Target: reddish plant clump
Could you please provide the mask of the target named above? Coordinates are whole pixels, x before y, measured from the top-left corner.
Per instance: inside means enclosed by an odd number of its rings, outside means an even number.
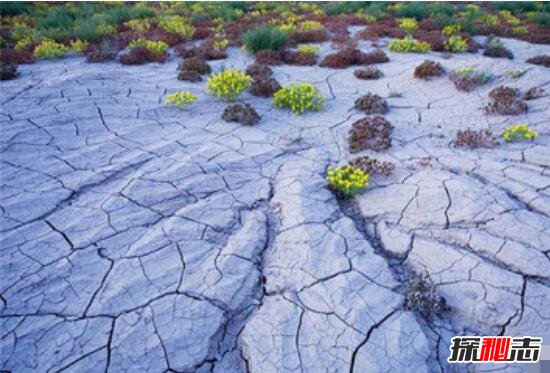
[[[389,109],[386,101],[382,98],[375,94],[369,93],[358,98],[355,102],[355,108],[359,110],[363,111],[367,114],[382,114],[387,113]]]
[[[34,57],[32,51],[27,49],[21,50],[9,49],[8,48],[0,50],[0,61],[4,63],[11,64],[21,64],[30,63],[34,61]]]
[[[544,66],[545,67],[550,67],[550,55],[539,55],[530,58],[526,60],[527,63]]]
[[[533,87],[529,89],[528,89],[523,96],[523,99],[526,100],[533,100],[541,97],[545,95],[545,90],[541,88],[537,87]]]
[[[513,59],[514,57],[511,51],[503,47],[497,46],[493,46],[489,47],[483,52],[483,56],[491,57],[496,58],[504,58]]]
[[[437,62],[429,60],[425,60],[424,62],[416,67],[414,73],[414,77],[420,79],[427,79],[431,77],[439,76],[443,75],[445,71],[441,65]]]
[[[362,65],[366,65],[386,63],[389,62],[389,59],[385,52],[379,49],[374,49],[376,50],[366,53],[361,53],[357,55],[357,64]]]
[[[349,48],[345,48],[337,52],[328,55],[321,61],[320,65],[321,67],[340,68],[345,68],[349,66],[353,65],[357,63],[357,56],[360,52],[356,49]]]
[[[146,48],[142,47],[138,47],[131,50],[128,54],[120,56],[119,60],[122,64],[129,65],[136,65],[143,64],[151,62],[157,62],[161,63],[165,62],[167,58],[167,54],[157,54],[152,52]]]
[[[268,77],[261,77],[259,78],[255,78],[250,87],[250,93],[255,96],[264,97],[272,97],[274,94],[276,92],[282,88],[280,84],[274,78]]]
[[[489,95],[492,99],[494,101],[486,106],[486,113],[505,115],[517,115],[526,112],[528,108],[526,103],[519,98],[519,90],[514,88],[503,86],[499,86],[491,91]]]
[[[324,30],[310,30],[308,31],[300,31],[293,33],[290,37],[290,44],[309,43],[318,43],[323,42],[328,40],[328,33]]]
[[[476,131],[469,129],[463,130],[458,130],[456,136],[452,143],[454,147],[463,147],[471,149],[484,148],[492,148],[496,146],[496,140],[492,134],[489,130],[482,130]]]
[[[0,80],[8,80],[15,79],[19,74],[17,65],[13,64],[10,64],[2,62],[0,66]]]
[[[308,66],[315,65],[316,61],[316,55],[307,54],[295,51],[288,51],[283,54],[283,59],[285,63],[293,65]]]
[[[192,70],[197,72],[202,75],[203,74],[207,74],[211,72],[211,68],[208,64],[204,58],[198,57],[191,57],[186,59],[185,59],[180,63],[179,68],[181,70]]]
[[[358,69],[354,71],[354,76],[358,78],[358,79],[367,80],[373,80],[378,79],[383,76],[383,73],[378,69],[374,67],[367,67],[369,68],[362,69]]]
[[[267,78],[272,76],[273,72],[271,68],[267,65],[266,65],[254,63],[253,64],[247,67],[245,71],[248,75],[255,79],[262,78]]]
[[[282,62],[282,57],[280,52],[266,49],[267,50],[262,50],[256,53],[255,56],[255,61],[257,64],[272,65],[280,65]]]
[[[260,117],[253,107],[249,104],[243,104],[245,105],[238,104],[234,104],[226,107],[223,112],[222,117],[226,122],[236,122],[240,123],[244,125],[253,125],[259,122]]]
[[[382,162],[376,159],[365,156],[360,157],[356,158],[349,162],[349,166],[350,165],[359,169],[368,174],[376,173],[384,176],[388,177],[392,175],[395,169],[395,164],[391,162],[387,161]]]
[[[419,30],[414,33],[414,39],[428,43],[433,51],[437,51],[441,52],[445,51],[445,46],[446,36],[442,35],[440,31],[431,31]]]
[[[209,42],[205,42],[198,46],[186,47],[183,45],[178,45],[175,49],[178,54],[183,58],[198,57],[203,58],[207,60],[214,60],[225,59],[227,55],[225,49],[217,49],[212,46]]]
[[[114,60],[116,58],[117,52],[116,48],[107,42],[100,43],[102,44],[89,45],[84,52],[84,54],[86,57],[86,61],[90,63],[96,63]]]
[[[374,116],[361,119],[352,124],[352,128],[350,131],[348,140],[350,153],[355,153],[369,149],[377,151],[383,150],[389,148],[392,140],[391,136],[392,126],[387,120],[380,116]]]
[[[147,33],[146,39],[156,41],[162,41],[167,44],[171,47],[173,47],[177,45],[183,41],[179,34],[166,31],[160,28],[156,28]]]

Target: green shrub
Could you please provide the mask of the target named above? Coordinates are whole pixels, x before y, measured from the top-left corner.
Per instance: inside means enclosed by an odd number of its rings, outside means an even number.
[[[218,97],[228,100],[233,100],[241,94],[252,82],[252,78],[242,71],[234,69],[229,69],[210,76],[207,82],[206,88],[207,92],[215,95]]]
[[[402,39],[393,39],[388,46],[391,51],[403,53],[408,53],[412,52],[417,53],[424,53],[430,51],[430,46],[428,43],[416,40],[409,35],[408,35]]]
[[[271,50],[278,51],[286,45],[288,38],[287,33],[275,28],[267,26],[262,26],[247,32],[242,35],[242,41],[247,51],[254,54],[262,50]]]
[[[74,21],[74,16],[71,11],[63,6],[54,6],[48,10],[44,17],[39,19],[36,24],[37,28],[41,29],[62,28],[66,28]]]
[[[140,38],[141,39],[136,39],[130,42],[129,47],[130,49],[141,48],[139,47],[145,48],[151,52],[157,55],[161,55],[166,53],[168,46],[165,42],[161,41],[153,41]]]
[[[425,3],[419,2],[411,2],[407,3],[398,3],[389,8],[393,11],[396,17],[403,18],[414,18],[419,21],[427,17],[429,12],[428,8]]]
[[[25,13],[29,12],[31,7],[28,3],[24,2],[6,1],[2,1],[0,4],[0,14],[3,16],[14,16]]]
[[[175,92],[168,95],[166,99],[164,104],[167,106],[174,106],[181,109],[197,100],[197,96],[190,92],[186,91],[178,91],[180,92]]]
[[[325,13],[332,16],[335,15],[347,14],[354,13],[361,10],[365,9],[366,2],[356,1],[358,2],[342,1],[332,2],[326,3],[325,9]]]
[[[329,167],[327,173],[327,179],[330,188],[334,191],[338,192],[345,197],[353,197],[358,191],[367,187],[369,175],[360,169],[349,165],[341,168],[335,168]]]
[[[161,18],[159,25],[162,29],[179,34],[182,38],[187,39],[191,38],[193,36],[195,29],[191,24],[191,22],[189,19],[179,16],[175,15]]]
[[[508,69],[507,74],[508,76],[514,79],[520,78],[522,76],[527,72],[527,70],[522,68],[513,68],[509,70]]]
[[[150,30],[152,26],[150,20],[146,19],[134,19],[126,22],[125,21],[125,26],[136,32],[144,33]]]
[[[68,50],[68,48],[63,45],[56,42],[52,40],[43,40],[40,44],[36,46],[33,53],[36,58],[51,59],[59,58],[65,55]]]
[[[403,18],[399,20],[399,27],[404,30],[410,33],[416,31],[418,28],[418,24],[415,18]]]
[[[528,124],[518,124],[510,127],[505,130],[502,134],[503,139],[507,142],[517,141],[524,140],[532,140],[538,137],[538,132],[535,131],[529,128]]]
[[[89,43],[85,41],[78,39],[76,40],[71,42],[70,45],[71,49],[75,51],[77,53],[83,53],[86,48],[88,47]]]
[[[447,50],[448,50],[454,53],[459,53],[464,52],[468,49],[468,45],[466,41],[461,37],[457,35],[452,35],[444,44]]]
[[[73,29],[73,36],[79,39],[94,43],[101,41],[102,33],[98,29],[98,24],[92,20],[84,19],[80,19],[75,22]]]
[[[541,25],[545,27],[550,27],[550,12],[531,12],[528,14],[528,18],[532,21]]]
[[[61,41],[69,38],[73,35],[72,34],[71,30],[67,28],[51,28],[47,29],[39,29],[38,32],[41,38],[46,39],[48,39],[56,41]]]
[[[274,105],[278,108],[290,108],[291,112],[299,115],[307,111],[318,111],[322,109],[324,101],[324,97],[316,86],[311,83],[290,83],[289,85],[274,93]]]

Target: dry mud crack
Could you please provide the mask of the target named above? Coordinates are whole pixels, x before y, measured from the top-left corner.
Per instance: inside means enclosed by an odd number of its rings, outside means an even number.
[[[1,84],[2,219],[0,312],[1,334],[1,369],[16,372],[100,371],[249,372],[299,371],[304,372],[423,372],[503,368],[450,367],[447,363],[449,340],[453,335],[547,335],[550,330],[550,124],[549,96],[529,102],[529,111],[517,117],[487,116],[483,110],[490,90],[501,83],[526,90],[536,85],[550,91],[550,77],[544,68],[521,63],[536,54],[550,54],[548,47],[505,39],[516,60],[496,60],[476,54],[460,54],[444,60],[439,54],[403,55],[387,52],[391,62],[379,66],[385,77],[372,82],[354,79],[353,68],[334,70],[315,67],[275,66],[275,77],[283,84],[294,80],[315,82],[327,96],[325,111],[298,116],[272,108],[270,100],[244,95],[242,100],[253,104],[262,116],[259,126],[247,127],[225,122],[219,118],[225,104],[203,93],[202,85],[177,81],[176,61],[128,68],[117,64],[87,64],[79,57],[21,67],[22,78]],[[352,109],[355,98],[368,91],[387,98],[391,110],[385,117],[395,126],[393,147],[375,156],[396,163],[396,172],[389,178],[372,178],[368,190],[358,195],[353,205],[340,203],[326,187],[325,168],[348,161],[347,132],[361,114]],[[509,124],[527,122],[541,134],[536,141],[502,145],[494,149],[467,151],[448,146],[457,130],[468,127],[501,133]],[[427,57],[443,64],[447,71],[470,64],[498,75],[498,80],[471,93],[458,92],[446,76],[426,82],[413,79],[413,69]],[[450,310],[429,321],[404,308],[403,284],[413,272],[429,274]],[[161,106],[167,93],[184,89],[197,93],[200,99],[186,111]],[[215,72],[224,65],[244,69],[252,60],[238,49],[230,49],[228,60],[212,62]],[[512,80],[504,73],[515,66],[531,67],[522,79]],[[402,97],[388,97],[390,89],[404,93]],[[521,366],[507,366],[507,370],[524,370]]]

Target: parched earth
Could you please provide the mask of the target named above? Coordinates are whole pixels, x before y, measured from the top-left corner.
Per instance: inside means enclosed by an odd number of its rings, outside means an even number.
[[[276,66],[274,77],[282,83],[301,81],[315,82],[327,97],[325,111],[298,116],[272,107],[271,101],[244,94],[240,99],[254,105],[263,118],[254,128],[226,122],[219,118],[226,104],[202,92],[204,84],[177,81],[175,56],[168,63],[129,67],[114,63],[88,64],[78,57],[23,66],[21,78],[1,84],[1,264],[0,303],[1,370],[17,372],[94,372],[98,371],[257,372],[409,372],[485,370],[523,371],[524,366],[448,365],[450,337],[457,335],[525,335],[550,337],[550,100],[547,96],[528,102],[529,112],[515,117],[484,114],[490,89],[502,84],[526,90],[536,85],[550,91],[550,76],[546,68],[523,63],[528,57],[550,53],[550,47],[504,39],[516,57],[513,61],[460,53],[447,60],[435,52],[425,55],[388,53],[391,62],[379,66],[385,77],[375,81],[357,81],[352,68],[337,70],[314,67]],[[353,108],[354,99],[369,91],[386,98],[391,109],[385,116],[394,126],[392,147],[386,151],[361,153],[397,164],[392,177],[375,176],[353,202],[340,202],[326,187],[325,168],[344,164],[351,159],[346,138],[352,123],[364,116]],[[516,123],[528,123],[541,134],[534,142],[502,143],[494,149],[462,150],[449,145],[458,129],[490,129],[495,134]],[[413,78],[413,69],[427,57],[441,63],[448,71],[468,64],[494,73],[499,79],[470,93],[458,92],[447,77],[424,81]],[[429,275],[449,309],[430,320],[404,308],[404,288],[413,273]],[[199,95],[198,101],[185,111],[162,106],[167,93],[187,89]],[[253,60],[234,47],[226,60],[210,62],[216,72],[224,66],[244,69]],[[518,66],[530,69],[522,78],[512,80],[505,71]],[[402,97],[390,97],[390,91],[402,92]],[[324,44],[322,55],[329,53],[330,44]],[[369,42],[360,47],[371,51]]]

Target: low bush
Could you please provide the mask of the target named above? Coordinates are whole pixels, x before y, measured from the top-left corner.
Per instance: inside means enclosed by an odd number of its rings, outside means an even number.
[[[345,198],[353,197],[359,191],[367,187],[369,175],[357,168],[348,165],[340,168],[335,168],[329,167],[327,171],[327,179],[330,189]]]
[[[405,287],[405,309],[417,312],[425,318],[430,319],[442,312],[446,309],[446,303],[444,299],[437,294],[436,288],[432,282],[427,278],[416,277],[410,280]]]
[[[298,53],[299,51],[301,54],[314,56],[318,54],[320,49],[319,46],[312,44],[301,44],[297,46]]]
[[[424,62],[416,67],[414,73],[414,77],[420,79],[429,79],[430,77],[434,77],[444,75],[445,71],[441,64],[437,62],[429,60],[425,60]]]
[[[497,58],[504,58],[513,59],[514,57],[511,51],[506,48],[499,39],[495,38],[488,38],[483,55],[485,56]]]
[[[316,21],[307,20],[302,22],[299,25],[299,30],[302,31],[311,31],[322,30],[325,28],[324,27],[320,22]]]
[[[460,53],[465,52],[468,48],[468,43],[461,37],[457,35],[453,35],[444,43],[446,50],[447,50],[454,53]]]
[[[539,55],[530,58],[526,60],[527,63],[544,66],[545,67],[550,67],[550,55]]]
[[[260,64],[254,63],[246,68],[245,72],[250,76],[255,79],[262,78],[266,78],[270,77],[273,73],[272,69],[267,65]]]
[[[52,40],[44,40],[34,48],[33,54],[36,58],[45,59],[54,59],[62,57],[68,52],[68,48],[62,44],[56,42]]]
[[[514,79],[517,79],[524,75],[527,71],[526,69],[520,68],[513,68],[509,70],[508,70],[506,74],[510,77]]]
[[[491,114],[510,115],[517,115],[526,112],[528,108],[526,103],[521,100],[519,90],[514,88],[504,86],[500,86],[490,91],[489,96],[494,101],[486,106],[486,112]]]
[[[255,63],[259,64],[268,65],[280,65],[282,62],[282,56],[280,52],[271,50],[261,50],[255,54]]]
[[[350,161],[349,165],[350,165],[361,170],[367,174],[379,174],[388,177],[392,175],[395,169],[395,164],[391,162],[387,161],[382,162],[374,158],[371,158],[367,156],[361,156]]]
[[[251,86],[249,90],[252,95],[260,97],[271,97],[278,91],[282,88],[278,81],[273,78],[269,77],[270,76],[264,77],[260,76],[260,77],[254,79]]]
[[[143,47],[136,47],[131,49],[129,53],[124,55],[120,56],[119,60],[122,64],[129,65],[138,65],[151,62],[155,62],[162,63],[166,61],[167,55],[153,52],[147,48]]]
[[[146,49],[152,53],[157,55],[161,55],[166,54],[168,48],[167,44],[161,41],[154,41],[140,38],[131,41],[129,45],[130,49],[142,48]]]
[[[308,66],[315,65],[316,61],[316,56],[313,54],[306,54],[301,52],[291,51],[287,51],[283,56],[283,61],[288,64],[293,65]]]
[[[377,49],[371,52],[360,54],[357,57],[357,63],[361,65],[365,64],[366,65],[385,63],[389,62],[389,59],[385,53],[385,52],[379,49]]]
[[[166,99],[164,104],[167,106],[173,106],[181,109],[191,104],[197,100],[197,96],[190,92],[186,91],[178,91],[180,92],[175,92],[168,95]]]
[[[359,110],[363,111],[367,114],[384,114],[388,112],[389,108],[387,102],[382,98],[375,94],[369,93],[362,96],[355,100],[355,108]]]
[[[159,27],[169,32],[177,33],[179,35],[184,39],[191,39],[195,31],[194,27],[191,24],[190,20],[186,18],[176,15],[171,16],[167,16],[160,19],[159,23]]]
[[[235,100],[245,89],[249,87],[252,82],[252,78],[242,71],[235,69],[228,69],[209,77],[206,87],[207,92],[225,100]]]
[[[199,57],[203,58],[207,60],[215,60],[222,59],[226,58],[226,51],[223,49],[216,49],[212,44],[208,42],[203,42],[200,46],[186,47],[182,45],[176,47],[175,50],[182,58]]]
[[[86,57],[86,61],[90,63],[95,63],[109,61],[115,59],[117,54],[117,50],[114,45],[105,41],[98,45],[90,45],[85,49],[84,53]]]
[[[523,98],[525,100],[533,100],[541,97],[545,95],[545,90],[541,88],[537,87],[533,87],[531,88],[530,88],[524,93]]]
[[[318,30],[296,31],[292,33],[289,39],[289,43],[319,43],[328,40],[328,33],[323,29]]]
[[[195,71],[202,75],[204,74],[208,74],[211,72],[211,68],[208,64],[204,58],[198,57],[191,57],[183,60],[178,67],[180,71],[183,70],[190,70]]]
[[[318,88],[313,83],[290,83],[290,84],[281,89],[274,94],[274,105],[278,108],[289,108],[293,113],[298,115],[302,114],[306,111],[318,111],[323,108],[324,100],[325,99]]]
[[[266,50],[279,51],[285,46],[288,40],[288,36],[287,33],[275,28],[267,26],[262,26],[247,32],[242,35],[242,41],[247,51],[254,54],[262,50]]]
[[[422,30],[418,30],[414,35],[417,40],[427,43],[430,45],[431,50],[436,51],[441,51],[441,52],[446,50],[445,41],[446,43],[446,38],[438,31],[433,30],[431,31]]]
[[[487,72],[483,71],[477,71],[471,67],[464,67],[456,70],[449,76],[450,79],[458,90],[469,92],[481,85],[483,85],[494,79],[493,75]]]
[[[456,136],[452,143],[454,147],[462,147],[471,149],[484,148],[491,148],[496,146],[496,141],[492,134],[489,130],[482,130],[476,131],[469,129],[457,131]]]
[[[416,40],[408,35],[401,39],[396,38],[389,43],[388,48],[392,51],[402,53],[426,53],[432,49],[428,43]]]
[[[233,104],[235,105],[230,105],[225,108],[221,118],[228,122],[236,122],[240,123],[244,125],[253,125],[258,123],[261,118],[250,104],[243,104],[245,105],[237,104]]]
[[[348,141],[350,153],[355,153],[369,149],[377,151],[384,150],[390,147],[392,139],[391,134],[393,127],[387,120],[380,116],[376,116],[372,117],[367,117],[354,122],[350,131]]]
[[[403,18],[399,20],[399,26],[401,29],[410,33],[416,31],[418,28],[418,22],[413,18]]]
[[[357,64],[357,57],[360,52],[356,49],[352,48],[344,48],[337,52],[328,55],[321,61],[320,65],[321,67],[340,68],[345,68],[352,65]]]
[[[378,69],[374,67],[367,67],[369,68],[362,69],[358,69],[354,71],[354,76],[358,78],[358,79],[367,80],[371,80],[378,79],[383,76],[383,73]]]
[[[526,140],[532,140],[538,137],[538,132],[533,130],[529,128],[528,124],[518,124],[509,127],[501,135],[503,139],[507,142]]]
[[[0,50],[0,61],[4,63],[11,64],[21,64],[30,63],[34,61],[34,56],[32,50],[18,50],[5,48]]]
[[[0,65],[0,80],[8,80],[15,79],[19,74],[17,65],[13,64],[3,63],[3,61]]]

